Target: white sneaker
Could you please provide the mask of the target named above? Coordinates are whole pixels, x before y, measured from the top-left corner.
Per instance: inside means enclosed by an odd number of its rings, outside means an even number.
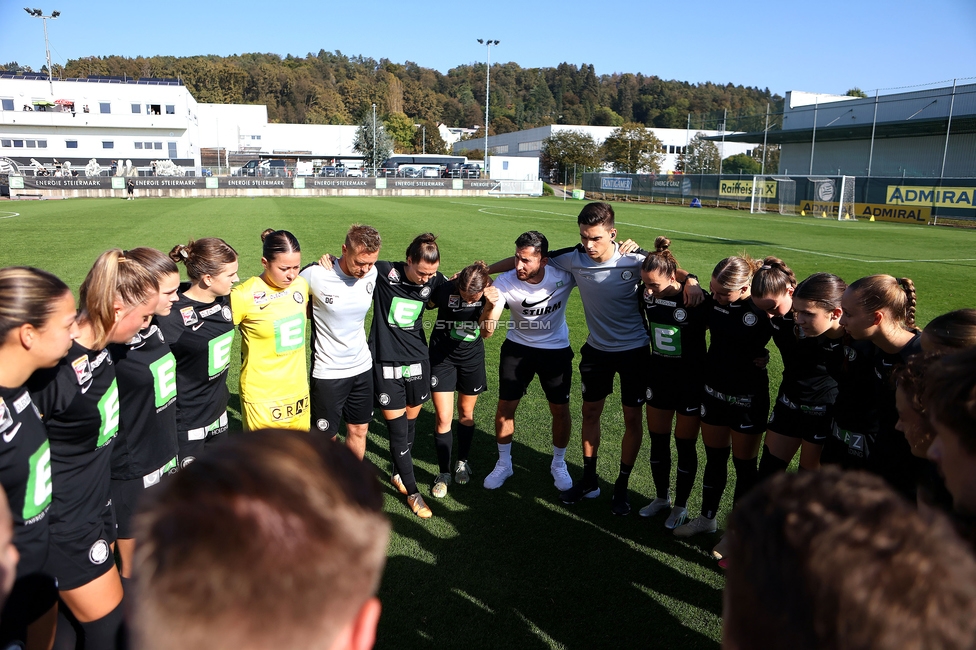
[[[684,524],[687,518],[687,509],[684,507],[676,506],[672,508],[671,513],[665,523],[665,528],[672,530]]]
[[[700,533],[714,533],[717,529],[717,525],[715,519],[709,519],[703,516],[699,516],[685,524],[674,529],[674,536],[682,538],[690,537]]]
[[[555,486],[560,492],[568,490],[573,487],[573,480],[569,472],[565,461],[554,461],[551,464],[551,473],[553,477]]]
[[[641,517],[651,517],[655,516],[666,509],[671,507],[670,499],[657,497],[646,506],[640,509],[639,513]]]
[[[494,468],[485,478],[483,484],[486,489],[496,489],[502,486],[507,479],[513,475],[512,465],[504,463],[502,460],[498,460]]]
[[[712,550],[712,555],[714,558],[719,560],[723,559],[727,559],[729,550],[728,536],[726,533]]]

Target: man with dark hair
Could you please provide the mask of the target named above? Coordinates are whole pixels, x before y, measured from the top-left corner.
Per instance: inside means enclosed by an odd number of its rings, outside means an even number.
[[[817,473],[779,474],[758,486],[739,503],[729,519],[730,560],[726,574],[723,617],[723,648],[814,650],[822,648],[872,650],[907,648],[972,649],[976,631],[976,562],[943,516],[933,512],[925,517],[875,475],[827,466]]]
[[[261,430],[240,434],[233,444],[203,455],[168,482],[137,521],[140,543],[136,555],[133,623],[134,647],[142,649],[216,650],[282,648],[332,649],[372,648],[381,606],[375,595],[385,561],[390,525],[382,512],[383,498],[373,471],[345,447],[297,431]]]
[[[516,239],[515,268],[499,275],[484,293],[485,306],[479,324],[482,337],[489,338],[498,326],[504,308],[510,308],[512,319],[500,353],[499,376],[499,396],[495,419],[495,427],[499,458],[494,469],[483,479],[486,489],[497,489],[513,474],[511,452],[515,412],[534,376],[538,375],[547,399],[552,417],[553,458],[550,469],[557,489],[563,491],[573,486],[565,461],[565,452],[571,434],[571,417],[569,409],[573,357],[565,315],[568,296],[574,285],[573,276],[547,266],[548,240],[538,231],[527,231]]]
[[[311,423],[313,428],[332,440],[338,435],[340,418],[346,421],[346,443],[361,460],[365,455],[367,429],[373,414],[373,363],[365,332],[365,318],[372,303],[377,271],[374,267],[381,247],[381,236],[369,225],[352,225],[347,233],[340,258],[328,268],[318,264],[309,265],[301,273],[310,286],[310,304],[313,323],[313,358],[310,389],[311,399]]]

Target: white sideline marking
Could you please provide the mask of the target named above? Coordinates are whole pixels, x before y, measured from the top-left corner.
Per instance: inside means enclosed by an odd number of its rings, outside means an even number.
[[[782,250],[870,264],[913,263],[970,262],[975,262],[976,258],[915,259],[895,259],[867,260],[861,258],[791,247],[775,244],[767,244],[771,247]],[[718,236],[633,223],[625,222],[616,222],[622,225],[648,229],[653,229],[721,241],[739,241],[739,238],[722,237]],[[576,215],[541,210],[493,205],[480,207],[477,212],[496,216],[509,217],[513,215],[491,211],[487,208],[549,214],[565,217],[572,217]],[[799,224],[823,227],[844,228],[841,226],[828,224],[796,222]],[[736,218],[742,218],[756,220],[767,220],[762,218],[749,217],[732,215]],[[474,206],[479,205],[459,202],[451,202],[456,204]],[[539,218],[543,220],[559,221],[557,219],[551,219]]]

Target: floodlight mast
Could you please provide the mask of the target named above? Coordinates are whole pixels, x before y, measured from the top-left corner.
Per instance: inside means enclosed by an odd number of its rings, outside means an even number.
[[[42,19],[45,42],[46,58],[49,80],[49,89],[53,97],[53,86],[52,67],[46,19],[56,19],[60,16],[60,11],[52,11],[51,15],[45,16],[42,10],[38,8],[31,9],[25,7],[24,9],[30,16]]]
[[[492,45],[496,46],[500,44],[500,40],[484,39],[477,39],[477,43],[486,45],[487,51],[487,57],[486,61],[487,65],[486,74],[486,99],[485,122],[485,136],[484,159],[484,170],[487,178],[488,170],[488,139],[489,117],[490,95],[490,49]]]

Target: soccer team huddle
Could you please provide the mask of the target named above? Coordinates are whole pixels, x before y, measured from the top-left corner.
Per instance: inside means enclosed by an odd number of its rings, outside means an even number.
[[[799,449],[801,469],[816,470],[823,461],[874,471],[911,498],[930,465],[913,453],[911,437],[895,430],[898,417],[890,375],[926,344],[914,325],[915,295],[912,281],[878,274],[847,284],[835,275],[819,272],[801,281],[779,258],[726,257],[715,266],[705,291],[678,263],[665,237],[657,237],[653,252],[617,240],[612,207],[592,202],[578,216],[581,244],[552,251],[544,234],[530,230],[516,238],[513,256],[490,265],[478,261],[449,278],[439,272],[440,254],[434,234],[419,234],[406,249],[404,261],[380,261],[381,234],[368,225],[352,225],[337,257],[327,255],[302,269],[300,242],[287,230],[262,232],[264,273],[237,284],[238,253],[220,238],[205,238],[175,246],[168,255],[154,249],[110,250],[99,256],[80,289],[80,309],[66,284],[47,272],[25,267],[0,269],[0,434],[0,477],[14,517],[14,543],[20,555],[14,591],[1,618],[3,639],[22,639],[47,619],[60,594],[69,618],[91,647],[110,647],[122,619],[122,599],[136,548],[135,512],[143,495],[210,448],[234,442],[229,434],[227,374],[236,330],[241,334],[240,410],[244,429],[296,429],[335,439],[344,423],[345,444],[362,460],[375,408],[385,420],[393,469],[391,480],[416,516],[433,515],[417,486],[412,457],[419,411],[431,399],[436,413],[433,435],[439,470],[429,494],[442,499],[452,484],[469,484],[476,400],[488,388],[484,341],[502,328],[495,422],[498,463],[482,478],[485,489],[498,489],[513,476],[512,446],[517,406],[537,376],[552,413],[552,478],[563,503],[600,497],[597,468],[603,410],[618,375],[625,427],[610,508],[615,515],[629,515],[628,480],[640,454],[646,417],[655,498],[638,512],[645,517],[661,516],[679,538],[714,530],[731,454],[736,477],[734,501],[767,476],[786,469]],[[565,313],[572,288],[578,287],[589,332],[578,359],[582,397],[583,474],[574,480],[564,458],[570,441],[573,359]],[[784,376],[770,415],[767,343],[772,339],[783,356]],[[690,517],[688,500],[698,474],[698,432],[706,447],[700,516]],[[312,319],[312,368],[306,366],[305,331]],[[426,308],[438,310],[428,343],[423,318]],[[672,437],[677,454],[677,485],[671,487]],[[728,553],[720,540],[715,557]]]

